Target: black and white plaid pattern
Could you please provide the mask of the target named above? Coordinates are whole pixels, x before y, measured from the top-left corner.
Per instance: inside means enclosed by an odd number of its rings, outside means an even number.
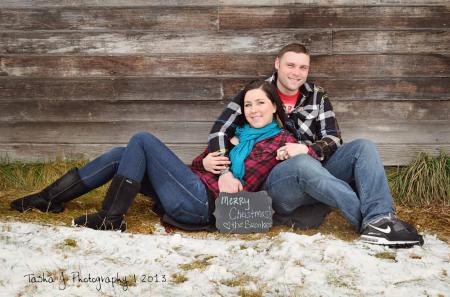
[[[318,159],[322,161],[331,156],[342,143],[341,135],[337,121],[330,101],[326,92],[321,88],[312,83],[306,82],[300,89],[301,97],[292,111],[288,114],[287,125],[287,129],[297,138],[298,142],[308,145],[316,154]],[[242,90],[238,94],[233,97],[228,105],[213,125],[208,138],[209,152],[219,151],[227,155],[231,146],[228,140],[234,135],[236,127],[243,124],[243,115],[239,103],[242,96]],[[266,80],[274,84],[276,83],[276,73]]]

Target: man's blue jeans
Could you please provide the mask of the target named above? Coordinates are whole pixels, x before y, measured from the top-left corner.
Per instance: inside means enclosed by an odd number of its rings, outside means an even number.
[[[298,155],[281,163],[274,167],[268,177],[264,186],[273,200],[273,207],[276,213],[289,214],[300,206],[320,202],[339,209],[348,221],[359,230],[372,220],[390,213],[394,213],[393,203],[383,165],[375,146],[371,141],[363,139],[357,139],[342,146],[323,164],[315,159],[308,155]],[[356,187],[356,193],[349,184],[354,183]]]
[[[79,169],[80,177],[88,188],[94,189],[108,182],[116,174],[128,177],[133,180],[141,182],[141,193],[154,198],[156,202],[161,204],[165,211],[169,216],[182,223],[201,225],[207,224],[208,218],[208,196],[206,188],[200,178],[196,175],[164,144],[152,134],[145,132],[139,132],[131,138],[126,148],[122,147],[117,147],[103,154]]]

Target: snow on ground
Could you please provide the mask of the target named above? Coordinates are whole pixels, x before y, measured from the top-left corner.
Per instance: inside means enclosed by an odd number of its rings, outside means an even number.
[[[233,236],[217,239],[213,233],[201,238],[188,234],[165,234],[162,228],[156,235],[145,235],[115,232],[96,231],[83,228],[61,227],[14,222],[0,222],[0,296],[237,296],[245,290],[260,296],[450,296],[450,246],[431,235],[425,235],[425,246],[398,250],[357,242],[347,242],[319,234],[308,236],[287,232],[281,233],[275,237],[255,240],[243,240]]]

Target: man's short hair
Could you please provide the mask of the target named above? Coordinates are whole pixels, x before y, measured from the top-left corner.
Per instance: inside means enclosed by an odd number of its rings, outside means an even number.
[[[287,52],[304,53],[302,54],[310,55],[308,50],[305,46],[305,45],[297,43],[292,43],[283,47],[279,52],[277,56],[279,58],[280,58]]]

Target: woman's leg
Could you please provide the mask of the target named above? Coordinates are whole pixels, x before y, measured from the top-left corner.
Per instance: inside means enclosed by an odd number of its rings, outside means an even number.
[[[38,193],[14,200],[11,204],[12,208],[20,211],[24,211],[30,209],[35,208],[45,212],[52,212],[57,213],[63,211],[64,207],[63,203],[81,196],[89,191],[102,185],[111,179],[117,169],[122,153],[125,148],[115,148],[103,154],[79,169],[73,168],[57,180]]]
[[[151,185],[161,202],[165,211],[179,221],[194,224],[206,224],[208,217],[207,193],[204,185],[201,181],[176,155],[154,136],[148,133],[142,132],[134,135],[130,140],[123,154],[115,177],[104,200],[113,201],[105,216],[99,213],[95,216],[91,216],[92,221],[87,221],[88,217],[79,218],[75,220],[84,221],[85,226],[96,229],[124,229],[122,218],[132,203],[145,173],[147,172]]]
[[[101,186],[111,180],[116,173],[119,166],[120,161],[125,150],[125,147],[116,147],[94,159],[78,170],[81,178],[84,183],[88,188],[93,189],[97,188]]]
[[[206,224],[208,220],[208,196],[205,186],[199,177],[192,172],[168,147],[157,138],[150,133],[142,132],[134,135],[129,144],[131,150],[136,154],[140,155],[139,160],[145,160],[146,164],[138,163],[135,155],[123,159],[123,163],[128,165],[119,167],[118,173],[134,178],[142,178],[145,172],[141,169],[146,167],[146,172],[153,189],[161,203],[167,215],[180,222],[190,224]]]

